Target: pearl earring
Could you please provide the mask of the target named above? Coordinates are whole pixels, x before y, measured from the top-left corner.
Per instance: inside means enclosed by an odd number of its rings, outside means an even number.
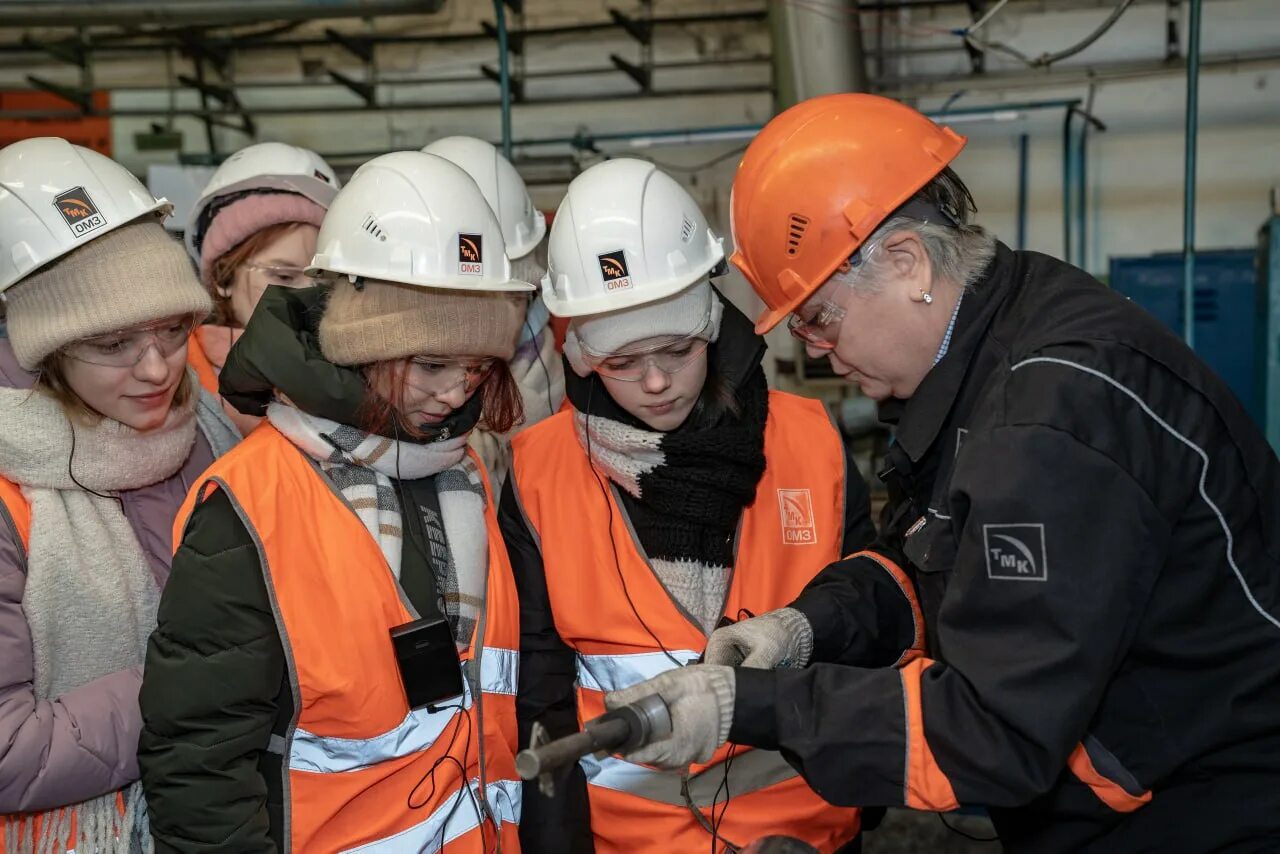
[[[926,305],[931,305],[933,301],[932,294],[924,291],[920,288],[920,292],[922,300]]]

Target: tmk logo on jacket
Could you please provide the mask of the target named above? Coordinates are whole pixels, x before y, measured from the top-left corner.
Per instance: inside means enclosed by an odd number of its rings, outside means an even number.
[[[816,542],[816,531],[810,489],[778,489],[777,493],[783,534],[783,543],[789,545],[809,544]]]
[[[983,525],[983,534],[987,565],[988,577],[992,579],[1005,580],[1047,581],[1047,566],[1043,524],[1035,523]]]
[[[81,237],[106,225],[106,221],[88,194],[83,186],[76,186],[63,192],[55,197],[54,205],[76,237]]]

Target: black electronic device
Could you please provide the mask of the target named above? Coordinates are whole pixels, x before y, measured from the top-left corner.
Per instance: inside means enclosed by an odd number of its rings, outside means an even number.
[[[440,705],[448,700],[462,697],[464,690],[459,656],[448,622],[442,619],[421,619],[392,628],[390,634],[405,691],[411,709]]]

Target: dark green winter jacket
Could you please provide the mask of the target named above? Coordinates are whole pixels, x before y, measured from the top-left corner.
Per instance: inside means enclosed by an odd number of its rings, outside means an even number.
[[[193,512],[174,558],[172,572],[160,604],[157,628],[150,639],[140,699],[144,721],[138,752],[157,852],[270,852],[282,849],[284,774],[281,755],[271,751],[272,735],[283,736],[295,714],[284,652],[269,600],[258,551],[225,493],[217,490]],[[360,372],[329,363],[320,352],[316,329],[324,301],[323,289],[294,290],[269,287],[220,376],[221,394],[243,412],[261,416],[278,391],[303,411],[346,424],[355,423],[367,390]],[[421,614],[439,613],[436,585],[422,540],[407,525],[399,576],[407,598]],[[413,502],[438,505],[434,477],[397,484]],[[478,395],[441,426],[455,431],[471,429],[478,416]],[[308,524],[306,508],[298,507],[298,525]]]

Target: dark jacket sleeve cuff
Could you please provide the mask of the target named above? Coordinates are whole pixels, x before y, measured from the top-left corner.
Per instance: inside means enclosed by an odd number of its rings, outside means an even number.
[[[842,615],[839,604],[824,589],[804,590],[797,599],[788,606],[803,614],[808,621],[813,633],[813,644],[810,662],[830,661],[839,656],[845,643],[845,639],[838,631],[834,632],[825,627],[843,627]]]
[[[765,749],[776,750],[778,737],[776,723],[776,673],[771,670],[738,667],[734,669],[736,683],[733,720],[727,740],[736,744]]]

